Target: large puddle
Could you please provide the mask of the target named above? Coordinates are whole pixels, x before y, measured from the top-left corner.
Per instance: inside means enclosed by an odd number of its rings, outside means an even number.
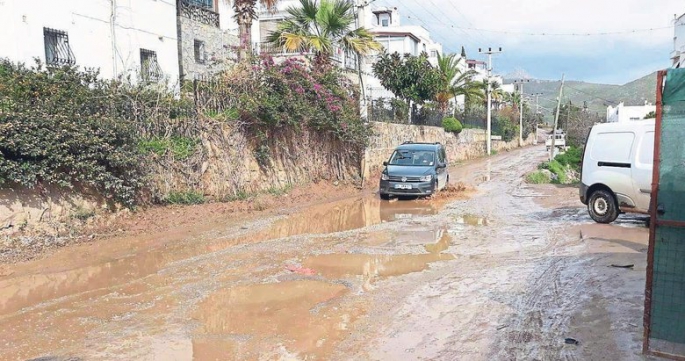
[[[92,252],[80,267],[59,270],[59,265],[50,265],[56,272],[0,277],[0,319],[21,309],[47,301],[71,295],[119,285],[154,274],[171,263],[203,254],[219,251],[240,244],[244,244],[300,235],[333,233],[358,229],[381,223],[414,217],[438,214],[439,208],[429,202],[423,201],[407,201],[387,202],[374,197],[339,202],[312,207],[277,221],[265,229],[253,232],[244,236],[193,242],[180,242],[139,251],[133,255],[112,259],[104,252],[98,253],[97,249],[88,249]],[[66,252],[83,252],[83,249],[71,249]],[[75,253],[73,259],[79,259],[83,256]],[[176,234],[176,238],[184,239],[183,235]]]
[[[429,253],[423,254],[381,255],[357,254],[329,254],[314,256],[304,259],[303,266],[309,268],[326,277],[333,278],[338,278],[347,276],[382,277],[396,276],[425,270],[430,263],[439,261],[456,259],[452,254]]]
[[[345,286],[319,281],[306,280],[279,283],[259,284],[226,289],[213,294],[200,304],[194,318],[201,322],[201,326],[193,337],[193,360],[270,359],[280,351],[290,350],[302,354],[323,356],[330,355],[336,342],[348,333],[348,325],[356,319],[361,311],[347,312],[336,302],[340,297],[349,292]],[[272,359],[283,359],[281,356]]]

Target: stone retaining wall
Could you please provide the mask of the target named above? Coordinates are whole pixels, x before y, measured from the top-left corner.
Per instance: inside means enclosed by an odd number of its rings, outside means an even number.
[[[481,129],[465,129],[458,135],[445,131],[440,127],[372,122],[374,135],[371,139],[365,153],[363,168],[365,180],[371,175],[379,172],[382,168],[382,163],[388,159],[396,147],[406,141],[423,142],[439,142],[445,145],[446,150],[449,161],[453,162],[481,157],[486,154],[486,131]],[[491,147],[495,151],[508,151],[518,147],[518,139],[507,142],[493,139]],[[532,133],[524,142],[525,146],[533,143],[535,137]]]

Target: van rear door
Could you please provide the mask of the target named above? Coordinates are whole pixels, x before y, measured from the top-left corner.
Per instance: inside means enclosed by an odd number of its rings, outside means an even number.
[[[591,149],[589,149],[589,161],[594,164],[584,164],[584,169],[593,168],[592,174],[583,174],[584,180],[587,175],[588,186],[600,183],[609,187],[616,195],[618,203],[620,207],[631,206],[635,206],[634,201],[636,197],[633,184],[631,168],[633,167],[632,161],[633,149],[635,134],[633,131],[600,129],[592,140]]]

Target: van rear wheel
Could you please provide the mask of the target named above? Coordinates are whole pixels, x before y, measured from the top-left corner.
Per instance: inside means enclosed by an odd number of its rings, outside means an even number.
[[[618,217],[619,213],[616,200],[611,192],[604,190],[597,190],[591,194],[588,204],[588,211],[592,219],[596,222],[606,224],[613,222]]]

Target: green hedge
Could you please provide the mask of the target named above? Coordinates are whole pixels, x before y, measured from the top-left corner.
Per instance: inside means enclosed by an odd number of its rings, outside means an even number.
[[[124,109],[115,107],[118,85],[97,79],[96,71],[79,71],[73,68],[29,68],[2,60],[0,64],[0,186],[20,185],[31,188],[40,185],[54,185],[67,188],[88,187],[96,189],[100,194],[129,206],[136,204],[136,195],[143,185],[142,157],[138,149],[138,132],[133,122],[119,116]]]
[[[457,134],[461,132],[463,128],[461,123],[456,118],[452,117],[447,117],[442,120],[442,125],[445,131],[450,132]]]

